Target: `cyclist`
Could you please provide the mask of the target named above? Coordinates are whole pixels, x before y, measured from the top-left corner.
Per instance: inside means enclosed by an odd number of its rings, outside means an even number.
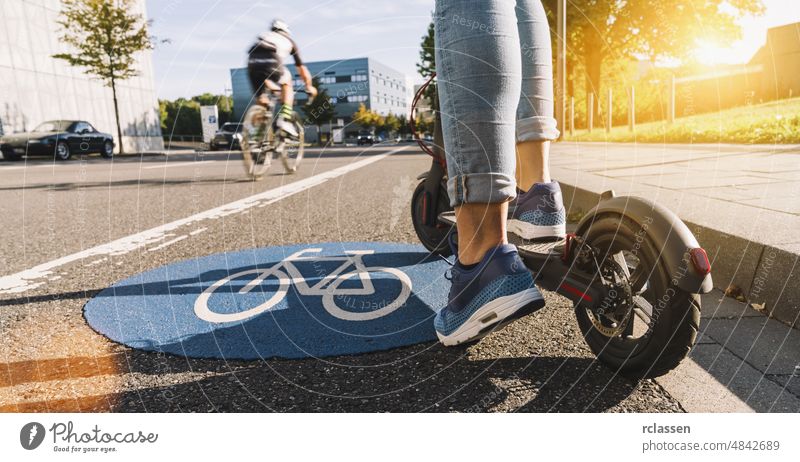
[[[313,99],[317,94],[317,90],[312,84],[311,74],[301,60],[298,48],[291,36],[288,24],[280,19],[276,19],[272,22],[270,31],[260,35],[255,43],[249,48],[248,67],[248,75],[255,94],[257,103],[267,107],[269,103],[267,91],[281,94],[281,107],[278,112],[276,126],[294,138],[298,137],[297,130],[291,122],[294,93],[292,86],[293,78],[291,74],[285,66],[286,60],[292,55],[300,76],[305,84],[306,90]]]

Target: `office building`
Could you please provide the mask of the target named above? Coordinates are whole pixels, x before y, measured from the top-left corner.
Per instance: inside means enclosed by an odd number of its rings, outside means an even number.
[[[60,41],[60,26],[57,22],[61,4],[60,0],[3,0],[0,4],[0,134],[29,131],[44,121],[78,119],[87,121],[100,131],[112,134],[118,144],[112,91],[98,80],[85,74],[82,69],[70,66],[65,61],[52,58],[53,54],[69,51]],[[147,51],[137,54],[139,76],[118,82],[118,100],[124,147],[128,151],[163,149],[160,125],[158,103],[155,90],[151,53]],[[134,5],[146,19],[145,0],[138,0]]]
[[[410,109],[411,90],[408,85],[405,74],[395,70],[371,58],[356,58],[352,59],[319,61],[305,63],[312,75],[319,78],[321,87],[325,88],[330,96],[335,109],[336,118],[341,120],[346,136],[354,136],[360,128],[351,123],[353,115],[361,104],[382,115],[392,113],[399,116],[407,116]],[[234,105],[234,116],[239,119],[251,102],[252,92],[245,68],[231,69],[231,75]],[[294,88],[303,89],[304,85],[293,63],[287,66],[294,77]],[[296,105],[299,109],[308,100],[305,94],[297,94]]]

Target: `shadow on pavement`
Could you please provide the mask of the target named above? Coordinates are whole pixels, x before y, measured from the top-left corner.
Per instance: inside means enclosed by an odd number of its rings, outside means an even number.
[[[251,361],[197,360],[131,350],[110,358],[122,368],[136,374],[142,382],[165,374],[210,375],[206,377],[166,386],[144,387],[118,394],[90,396],[60,401],[34,402],[0,409],[7,412],[65,412],[84,411],[147,412],[371,412],[379,411],[416,412],[458,411],[463,412],[515,411],[532,412],[600,412],[612,408],[629,396],[638,387],[635,383],[619,377],[589,358],[563,357],[531,357],[471,360],[466,348],[446,348],[429,343],[407,348],[365,355],[320,359]],[[72,377],[107,374],[107,369],[98,369],[96,374],[79,374],[75,366],[96,363],[97,358],[73,358],[70,364],[59,364],[60,369],[69,368]],[[11,364],[12,369],[31,369],[30,364]],[[37,380],[38,376],[32,374],[30,381]]]

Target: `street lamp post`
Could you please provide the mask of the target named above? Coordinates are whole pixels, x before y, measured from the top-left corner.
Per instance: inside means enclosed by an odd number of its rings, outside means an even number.
[[[566,27],[566,12],[567,0],[559,0],[557,8],[557,48],[556,71],[556,105],[555,110],[556,114],[556,118],[560,132],[559,139],[563,139],[567,128],[566,119],[566,54],[567,50]]]

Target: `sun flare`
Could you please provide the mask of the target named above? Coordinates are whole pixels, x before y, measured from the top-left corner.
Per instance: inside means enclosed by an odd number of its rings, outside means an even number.
[[[726,47],[710,40],[697,41],[697,46],[693,54],[695,59],[702,64],[708,65],[729,64],[745,62],[751,58],[752,52],[744,44],[737,43],[732,46]]]

